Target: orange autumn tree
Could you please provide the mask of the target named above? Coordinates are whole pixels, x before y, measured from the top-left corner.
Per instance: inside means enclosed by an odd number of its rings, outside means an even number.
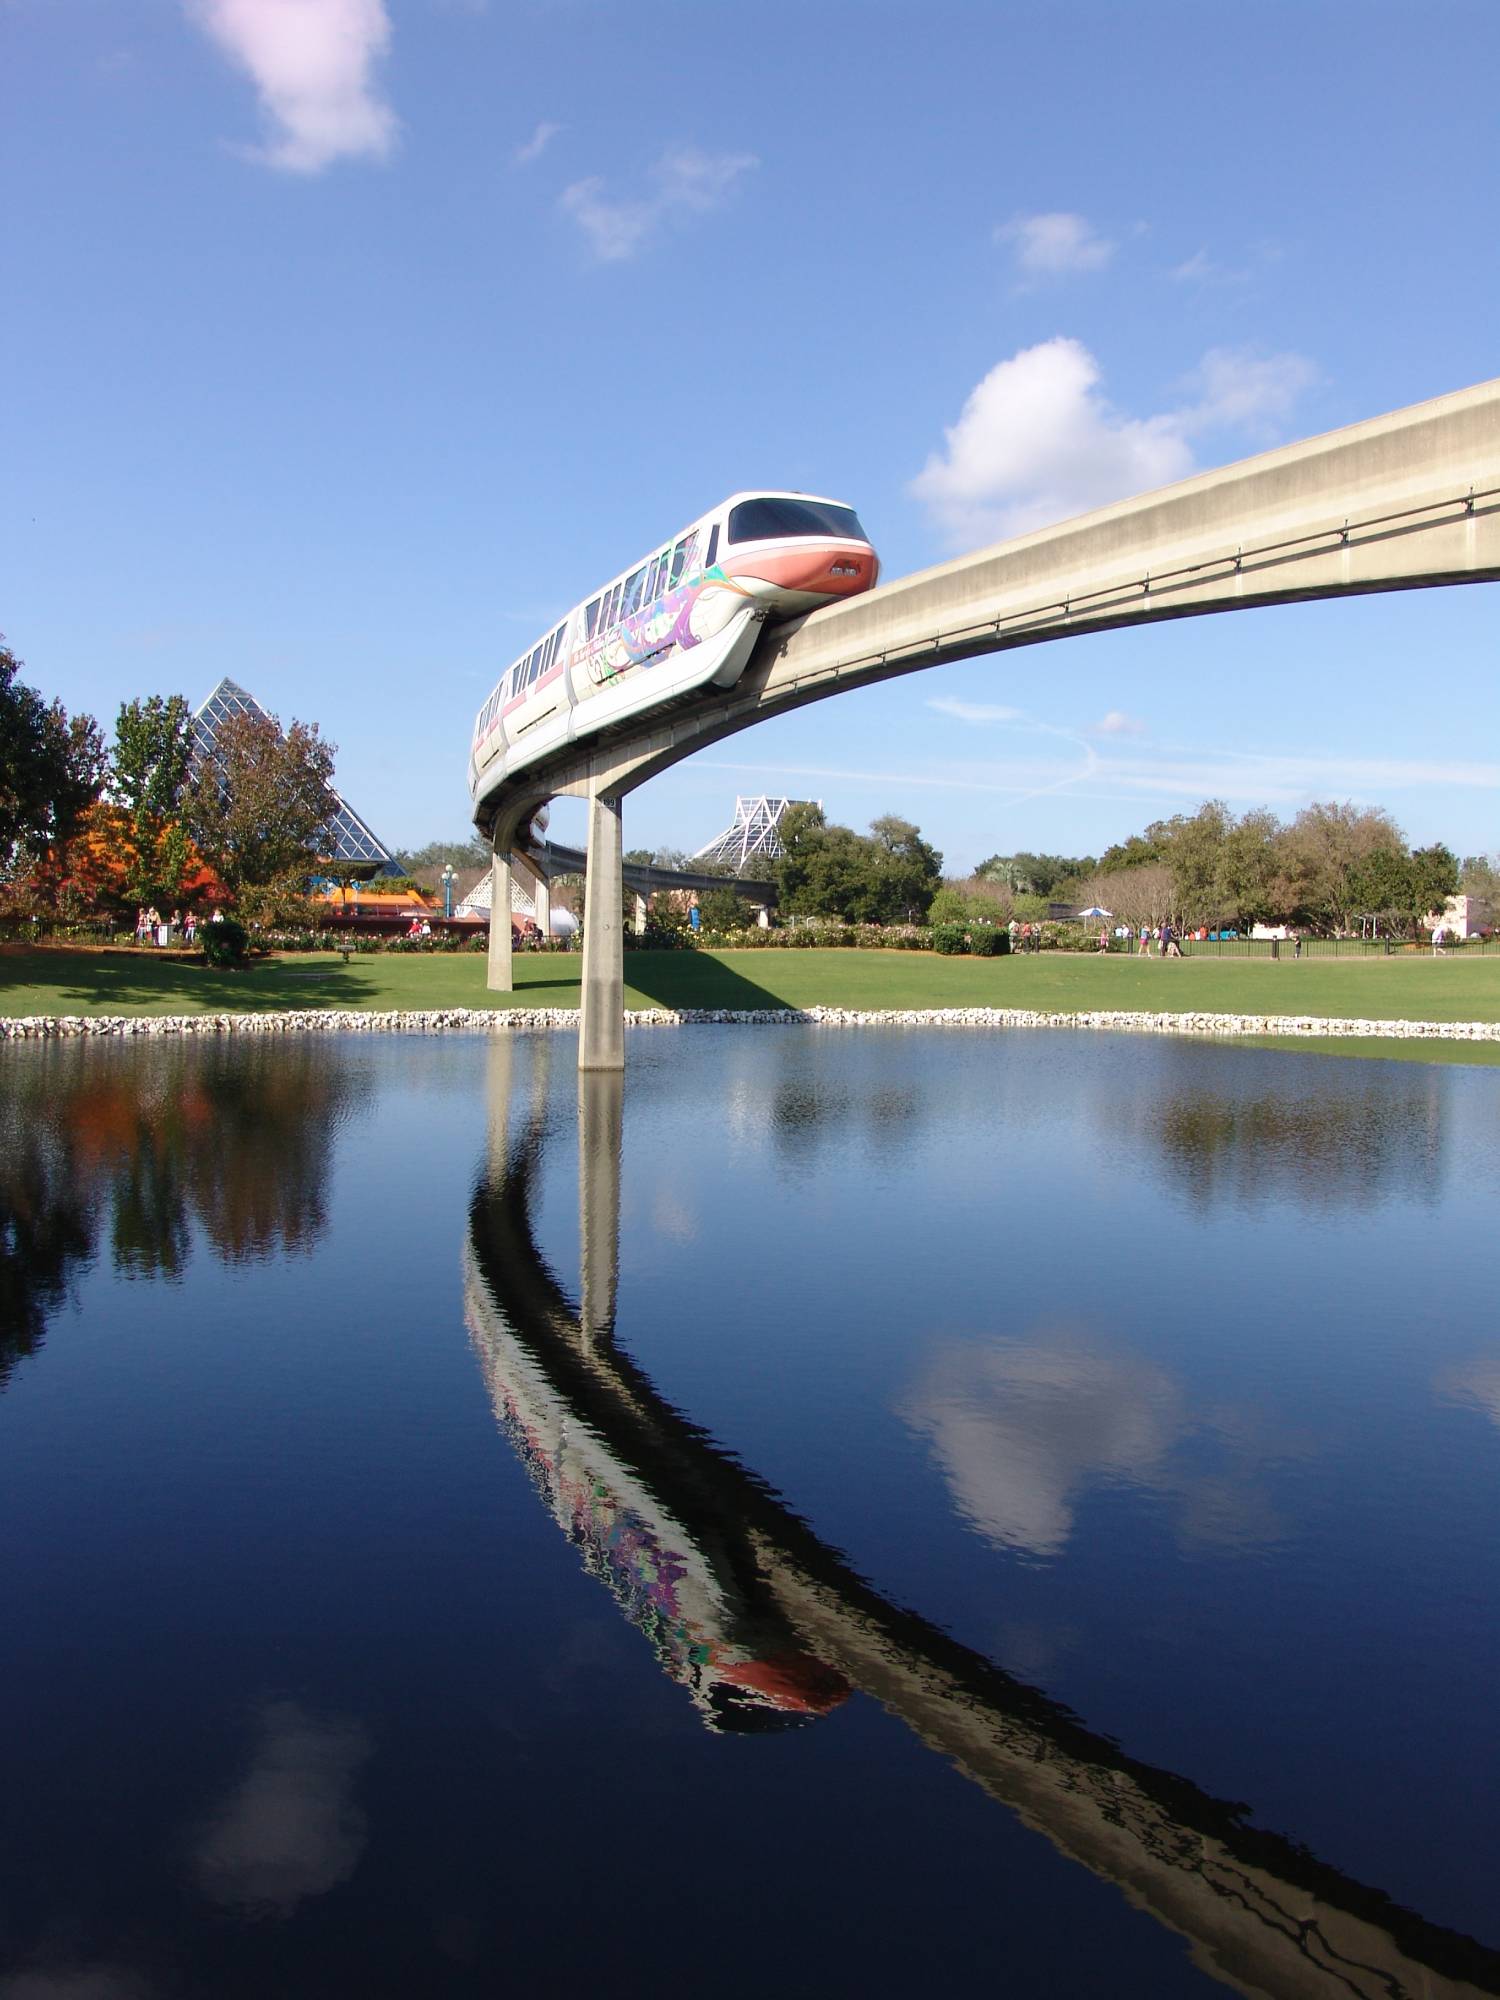
[[[101,801],[85,813],[75,838],[48,854],[38,887],[49,890],[56,908],[71,904],[92,909],[129,909],[138,899],[137,885],[142,879],[143,859],[132,816],[125,807]],[[161,894],[171,905],[221,903],[230,900],[228,890],[183,830],[179,838],[170,842],[152,841],[157,861],[164,846],[171,847],[171,869],[161,877]]]

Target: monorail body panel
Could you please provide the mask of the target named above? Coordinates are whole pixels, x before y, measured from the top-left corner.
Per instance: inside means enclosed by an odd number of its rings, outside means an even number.
[[[504,781],[569,744],[711,686],[732,687],[747,663],[762,622],[801,614],[870,589],[878,579],[879,561],[854,512],[841,503],[799,493],[737,493],[578,605],[507,670],[477,715],[468,777],[476,810]]]

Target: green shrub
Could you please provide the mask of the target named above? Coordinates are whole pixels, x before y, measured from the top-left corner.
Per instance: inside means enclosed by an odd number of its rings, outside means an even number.
[[[964,955],[970,950],[969,937],[962,924],[939,924],[933,926],[931,932],[932,950],[943,955]]]
[[[220,921],[204,923],[199,930],[206,964],[218,968],[237,968],[245,965],[250,937],[244,926],[235,919],[226,918]]]
[[[970,951],[977,956],[993,956],[1006,954],[1009,950],[1009,936],[1007,931],[992,924],[976,923],[970,925],[968,934]]]

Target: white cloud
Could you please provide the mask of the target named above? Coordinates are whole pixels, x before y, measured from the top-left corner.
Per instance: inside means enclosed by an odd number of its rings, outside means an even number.
[[[1091,733],[1102,735],[1114,735],[1139,734],[1144,731],[1145,723],[1121,710],[1111,710],[1091,726]]]
[[[596,258],[606,262],[625,261],[637,254],[662,228],[710,211],[726,200],[739,178],[759,164],[755,155],[740,153],[709,154],[689,145],[667,150],[650,170],[653,191],[639,198],[614,199],[607,194],[605,180],[595,176],[572,184],[560,196],[560,206],[579,224]]]
[[[967,702],[956,697],[943,696],[929,699],[925,705],[937,711],[970,723],[991,724],[1015,722],[1023,719],[1024,711],[1011,707]]]
[[[1197,468],[1192,439],[1202,433],[1236,430],[1262,434],[1286,420],[1297,397],[1317,376],[1312,364],[1294,353],[1263,357],[1241,350],[1211,349],[1182,387],[1188,400],[1159,415],[1136,419],[1117,411],[1100,392],[1101,371],[1095,357],[1078,340],[1061,335],[998,363],[971,393],[956,424],[945,431],[945,447],[932,455],[910,486],[957,548],[1013,536],[1188,477]]]
[[[303,1899],[325,1893],[352,1875],[366,1840],[366,1822],[351,1798],[354,1780],[373,1748],[359,1723],[343,1718],[317,1719],[291,1700],[266,1703],[259,1716],[259,1739],[248,1770],[202,1837],[195,1856],[201,1888],[218,1903],[289,1915]]]
[[[1209,351],[1183,386],[1198,399],[1175,414],[1184,432],[1232,429],[1258,434],[1274,434],[1291,416],[1298,397],[1319,380],[1319,371],[1309,359],[1292,353],[1262,356],[1246,350],[1218,348]]]
[[[517,165],[528,165],[538,159],[549,143],[563,129],[558,123],[544,120],[538,123],[530,139],[515,150],[513,157]]]
[[[1084,217],[1073,213],[1053,212],[1018,217],[996,229],[995,240],[1013,245],[1016,265],[1027,278],[1037,280],[1080,274],[1102,268],[1113,256],[1115,244],[1097,235]]]
[[[763,765],[739,761],[702,759],[699,767],[759,776],[780,785],[800,779],[980,793],[1014,801],[1070,790],[1080,797],[1177,805],[1218,797],[1238,807],[1267,804],[1279,809],[1298,808],[1314,799],[1349,798],[1358,803],[1389,803],[1392,794],[1410,786],[1438,785],[1490,790],[1500,787],[1500,763],[1445,761],[1438,759],[1382,759],[1182,748],[1124,754],[1115,746],[1099,751],[1070,731],[1026,718],[1018,724],[1031,734],[1069,746],[1069,755],[1039,746],[1032,754],[1011,754],[1002,762],[945,760],[940,767],[877,770],[837,766]]]
[[[1248,276],[1246,272],[1225,267],[1213,260],[1203,248],[1170,270],[1169,276],[1178,283],[1210,285],[1241,282]]]
[[[1283,253],[1275,240],[1264,239],[1250,247],[1245,263],[1226,264],[1211,256],[1206,248],[1200,248],[1192,255],[1170,269],[1168,276],[1177,283],[1211,287],[1246,285],[1263,270],[1280,261]]]
[[[391,31],[383,0],[183,0],[189,17],[253,80],[271,130],[266,144],[250,154],[264,163],[290,172],[315,173],[340,157],[385,156],[394,144],[398,121],[375,87],[373,71],[388,47]]]

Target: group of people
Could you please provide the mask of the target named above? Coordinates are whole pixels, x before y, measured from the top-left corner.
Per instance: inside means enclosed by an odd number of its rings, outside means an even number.
[[[1042,925],[1029,922],[1019,923],[1012,917],[1008,925],[1011,952],[1040,951],[1042,942]]]
[[[175,908],[169,918],[164,919],[155,907],[138,906],[135,928],[136,944],[167,947],[179,940],[190,948],[195,944],[198,925],[197,912],[190,907],[185,913]],[[214,906],[211,921],[223,922],[222,909]]]
[[[1170,922],[1164,922],[1154,928],[1143,924],[1139,930],[1137,955],[1150,956],[1154,942],[1158,946],[1161,958],[1174,957],[1181,958],[1182,954],[1179,936]]]

